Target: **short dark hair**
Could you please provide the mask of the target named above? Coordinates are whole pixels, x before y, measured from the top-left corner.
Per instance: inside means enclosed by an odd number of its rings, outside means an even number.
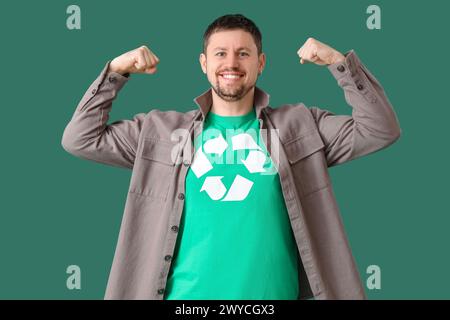
[[[262,53],[262,36],[259,29],[254,22],[241,14],[229,14],[220,17],[213,21],[207,28],[203,36],[203,53],[206,54],[206,50],[210,36],[214,33],[219,31],[226,30],[230,30],[241,29],[250,33],[252,36],[257,47],[258,55]]]

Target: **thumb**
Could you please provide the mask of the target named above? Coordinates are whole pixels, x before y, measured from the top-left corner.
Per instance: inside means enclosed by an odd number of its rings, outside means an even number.
[[[305,64],[310,63],[310,61],[302,58],[300,58],[300,62],[301,64]]]

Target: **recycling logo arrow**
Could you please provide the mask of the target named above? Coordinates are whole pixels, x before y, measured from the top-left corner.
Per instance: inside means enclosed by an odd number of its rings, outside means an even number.
[[[237,174],[228,190],[222,181],[223,176],[207,176],[204,181],[202,186],[199,192],[206,192],[211,199],[217,201],[242,201],[248,196],[253,186],[254,182]],[[232,151],[238,150],[251,149],[246,159],[242,161],[249,173],[258,173],[265,172],[264,165],[267,158],[261,147],[260,148],[249,133],[241,133],[232,137]],[[214,168],[205,154],[215,154],[220,156],[229,146],[221,134],[218,137],[210,139],[203,144],[203,149],[201,146],[195,153],[191,168],[196,177],[200,178]]]

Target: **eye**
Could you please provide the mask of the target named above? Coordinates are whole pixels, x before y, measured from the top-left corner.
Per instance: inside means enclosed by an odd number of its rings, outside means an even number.
[[[214,55],[219,56],[221,56],[225,53],[223,52],[218,52]]]
[[[240,55],[243,56],[248,56],[250,55],[246,52],[240,52]]]

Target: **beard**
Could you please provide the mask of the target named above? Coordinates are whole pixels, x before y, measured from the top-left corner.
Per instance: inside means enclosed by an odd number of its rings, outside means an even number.
[[[231,102],[241,100],[253,87],[254,89],[255,84],[251,85],[247,87],[245,85],[241,85],[236,87],[231,87],[221,86],[219,80],[217,79],[216,85],[212,87],[215,92],[219,97],[225,101],[227,101]]]

